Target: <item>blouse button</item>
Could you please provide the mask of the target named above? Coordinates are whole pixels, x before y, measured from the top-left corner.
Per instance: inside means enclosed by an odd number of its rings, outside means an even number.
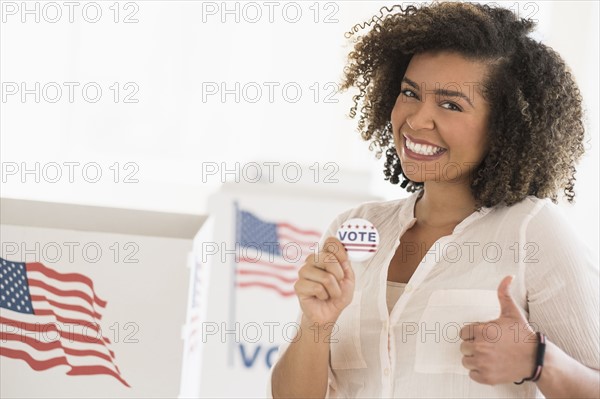
[[[389,376],[390,372],[389,368],[385,368],[384,370],[384,374],[386,377]]]
[[[411,284],[407,284],[405,288],[405,292],[409,292],[412,291],[413,287]]]

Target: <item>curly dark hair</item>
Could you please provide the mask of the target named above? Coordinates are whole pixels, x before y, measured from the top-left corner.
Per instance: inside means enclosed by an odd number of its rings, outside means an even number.
[[[378,159],[385,150],[387,159],[384,165],[385,180],[398,185],[401,174],[404,180],[401,186],[410,192],[423,189],[423,183],[410,181],[403,173],[393,140],[390,115],[400,91],[401,82],[412,56],[422,52],[453,51],[472,61],[482,61],[489,66],[485,81],[481,83],[483,97],[490,104],[490,114],[487,122],[490,148],[471,176],[471,189],[478,210],[481,206],[492,207],[499,204],[512,205],[530,195],[558,202],[557,194],[562,188],[569,203],[574,201],[575,166],[584,152],[583,142],[585,137],[581,94],[569,68],[558,53],[551,48],[527,36],[535,26],[535,21],[519,18],[509,9],[471,3],[440,2],[418,8],[413,5],[380,8],[380,14],[364,24],[355,25],[345,36],[350,37],[368,25],[373,25],[369,32],[354,39],[354,50],[349,53],[340,91],[356,86],[360,92],[354,96],[349,116],[354,119],[361,101],[358,130],[364,140],[371,141],[369,148],[375,150]]]

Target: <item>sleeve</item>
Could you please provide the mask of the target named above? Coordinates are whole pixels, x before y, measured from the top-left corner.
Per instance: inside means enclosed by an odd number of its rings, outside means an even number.
[[[600,369],[600,289],[598,259],[581,238],[557,205],[547,202],[531,220],[526,228],[527,245],[530,250],[524,261],[525,267],[525,282],[527,290],[529,313],[529,320],[535,330],[541,332],[570,356],[584,365],[596,369]]]
[[[325,239],[335,235],[338,227],[346,219],[352,210],[347,210],[336,217],[330,224],[328,228],[319,240],[319,248],[322,249]],[[266,398],[273,398],[272,389],[272,375],[274,367],[281,358],[291,343],[286,341],[279,346],[276,360],[272,363],[267,380],[266,393]],[[328,371],[328,389],[325,397],[330,398],[335,396],[334,392],[336,391],[337,385],[331,368],[331,364],[329,364]],[[302,315],[301,311],[297,314],[296,323],[299,325],[301,321]]]

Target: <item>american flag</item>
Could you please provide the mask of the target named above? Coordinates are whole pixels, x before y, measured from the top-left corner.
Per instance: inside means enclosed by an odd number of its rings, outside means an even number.
[[[0,349],[0,356],[23,360],[34,370],[41,371],[60,366],[68,366],[67,375],[108,375],[115,378],[124,385],[129,387],[115,363],[115,353],[109,348],[110,340],[103,335],[99,322],[102,317],[101,311],[108,303],[97,296],[91,279],[84,275],[76,273],[60,273],[40,263],[27,263],[13,262],[0,258],[0,335],[2,342]]]
[[[238,209],[236,235],[239,246],[239,254],[236,272],[236,285],[241,288],[247,288],[254,287],[273,290],[283,297],[295,295],[293,286],[297,278],[298,268],[302,265],[307,255],[315,251],[321,235],[318,231],[303,229],[291,224],[282,222],[266,222],[248,211]]]

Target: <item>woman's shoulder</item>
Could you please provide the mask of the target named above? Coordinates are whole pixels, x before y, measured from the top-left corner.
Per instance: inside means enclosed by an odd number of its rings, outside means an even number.
[[[508,223],[530,230],[533,228],[564,228],[568,227],[568,221],[564,209],[559,205],[554,203],[548,198],[540,198],[530,195],[519,202],[509,206],[504,205],[500,205],[493,208],[491,214],[494,214],[496,218]]]
[[[564,206],[553,202],[548,198],[539,198],[531,195],[518,202],[509,206],[503,205],[498,205],[492,208],[486,208],[489,214],[477,221],[481,228],[497,237],[508,237],[512,240],[520,239],[528,242],[532,241],[542,244],[547,248],[558,244],[579,246],[584,241],[567,215]]]
[[[540,198],[530,195],[517,204],[513,205],[513,212],[523,217],[528,223],[528,229],[543,229],[547,228],[565,231],[573,228],[566,209],[572,205],[565,205],[553,202],[550,198]]]
[[[514,206],[512,206],[510,212],[515,218],[521,220],[520,229],[526,241],[535,244],[541,251],[557,256],[560,254],[571,257],[577,258],[584,254],[588,253],[590,249],[583,236],[577,229],[569,217],[564,206],[558,204],[553,202],[548,198],[541,199],[533,196],[529,196]]]

